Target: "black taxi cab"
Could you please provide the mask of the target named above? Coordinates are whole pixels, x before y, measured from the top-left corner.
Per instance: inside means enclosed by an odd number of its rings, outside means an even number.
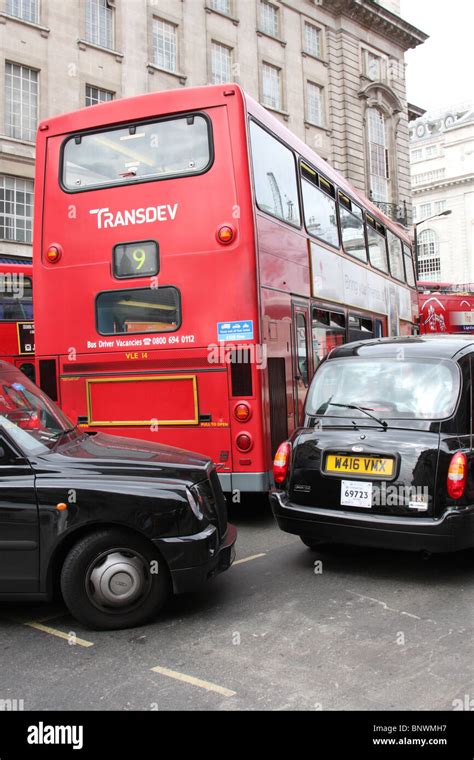
[[[144,623],[162,608],[170,591],[185,593],[232,564],[237,530],[227,522],[226,502],[214,466],[208,458],[173,447],[98,433],[88,434],[76,428],[42,391],[13,366],[0,360],[0,600],[49,599],[57,587],[71,613],[85,625],[98,629],[128,628]]]
[[[280,529],[299,536],[312,549],[325,542],[440,552],[474,547],[474,489],[473,412],[474,336],[447,335],[388,338],[349,343],[332,350],[315,373],[306,397],[304,425],[279,447],[274,460],[275,487],[270,497],[274,515]]]

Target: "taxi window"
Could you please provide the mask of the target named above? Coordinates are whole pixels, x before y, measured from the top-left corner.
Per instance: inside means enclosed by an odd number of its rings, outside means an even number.
[[[346,409],[344,405],[364,407],[382,419],[445,419],[453,414],[457,401],[460,383],[459,367],[450,360],[421,359],[400,359],[385,357],[369,358],[334,359],[323,364],[313,378],[306,402],[306,414],[322,416],[361,418],[369,419],[367,415],[356,409]]]

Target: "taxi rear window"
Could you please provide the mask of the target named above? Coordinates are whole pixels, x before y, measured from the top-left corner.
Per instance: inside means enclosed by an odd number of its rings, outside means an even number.
[[[333,417],[364,418],[368,420],[368,416],[363,410],[383,419],[441,419],[449,417],[454,413],[459,393],[460,375],[458,366],[452,360],[420,359],[408,358],[401,360],[384,356],[379,358],[364,358],[336,359],[325,362],[316,373],[311,384],[306,403],[306,414]]]

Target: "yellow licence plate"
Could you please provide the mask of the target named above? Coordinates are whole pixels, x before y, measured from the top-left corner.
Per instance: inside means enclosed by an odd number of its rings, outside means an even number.
[[[394,470],[394,460],[389,458],[368,456],[355,456],[337,455],[329,454],[326,459],[326,465],[325,469],[326,473],[344,473],[367,475],[380,478],[392,477]]]

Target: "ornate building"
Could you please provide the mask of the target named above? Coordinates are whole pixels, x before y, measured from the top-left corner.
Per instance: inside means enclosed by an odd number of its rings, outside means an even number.
[[[417,229],[417,246],[419,279],[464,283],[474,282],[474,111],[472,105],[465,105],[426,115],[410,123],[411,166],[414,219]]]
[[[73,4],[53,0],[0,0],[0,256],[31,256],[31,210],[33,191],[35,130],[38,119],[110,99],[171,88],[235,80],[367,194],[386,212],[407,225],[410,213],[409,141],[404,52],[426,40],[426,35],[400,18],[398,0],[270,0],[80,0]]]

